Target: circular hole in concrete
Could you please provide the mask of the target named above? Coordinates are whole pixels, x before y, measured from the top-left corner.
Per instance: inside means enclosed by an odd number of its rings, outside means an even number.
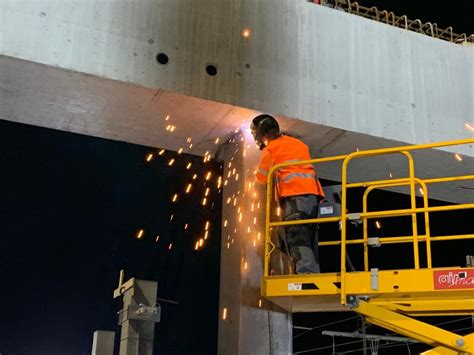
[[[217,66],[213,64],[207,64],[205,70],[206,68],[206,72],[209,76],[213,76],[217,75]]]
[[[169,60],[168,56],[164,53],[158,53],[156,57],[157,62],[163,65],[167,64],[169,61]]]

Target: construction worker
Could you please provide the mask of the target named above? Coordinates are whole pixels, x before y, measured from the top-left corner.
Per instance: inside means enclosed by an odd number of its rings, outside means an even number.
[[[324,198],[324,193],[313,166],[308,164],[283,167],[274,174],[275,179],[276,196],[282,210],[282,221],[288,221],[306,219],[318,217],[319,201]],[[251,132],[257,145],[262,152],[256,176],[257,181],[263,184],[267,182],[268,173],[271,167],[282,163],[309,160],[310,156],[308,146],[298,139],[281,134],[279,125],[275,118],[267,114],[263,114],[254,118],[251,125]],[[289,254],[295,265],[295,271],[299,274],[320,272],[318,248],[317,224],[300,224],[285,227],[285,240]]]

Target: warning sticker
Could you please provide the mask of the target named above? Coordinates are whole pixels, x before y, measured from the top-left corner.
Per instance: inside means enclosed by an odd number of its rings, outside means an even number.
[[[433,271],[434,283],[434,289],[459,289],[474,288],[474,269],[458,269],[454,270]]]
[[[288,291],[301,291],[302,289],[302,283],[288,283]]]
[[[321,207],[320,210],[320,214],[322,215],[335,213],[334,212],[333,206],[324,206],[326,207]]]

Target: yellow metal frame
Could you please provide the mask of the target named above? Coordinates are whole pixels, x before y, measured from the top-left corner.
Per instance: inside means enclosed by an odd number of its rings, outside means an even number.
[[[458,145],[473,144],[474,138],[453,141],[361,151],[345,155],[280,164],[271,168],[267,177],[264,275],[262,281],[262,295],[291,312],[308,311],[351,310],[366,315],[371,322],[424,342],[435,347],[429,354],[447,354],[461,352],[472,353],[474,349],[474,338],[470,336],[462,337],[407,317],[409,315],[447,315],[474,314],[474,288],[465,289],[435,290],[433,283],[433,275],[436,270],[449,271],[450,268],[432,269],[431,242],[474,239],[474,234],[454,235],[432,237],[430,233],[430,213],[474,208],[474,203],[432,207],[428,203],[428,184],[467,180],[474,180],[474,175],[469,175],[422,179],[415,176],[415,165],[411,151],[438,148]],[[273,175],[277,170],[287,166],[309,164],[319,164],[342,161],[341,178],[341,217],[320,218],[296,221],[278,222],[271,221],[270,211],[273,189]],[[319,242],[319,246],[340,246],[340,272],[334,273],[303,275],[287,275],[269,276],[270,256],[276,247],[269,238],[272,228],[291,225],[330,222],[341,222],[341,236],[339,241]],[[411,215],[412,225],[412,234],[408,236],[388,237],[380,237],[378,241],[380,245],[400,243],[413,243],[413,269],[369,271],[369,254],[368,219],[387,218]],[[348,183],[347,170],[351,161],[357,158],[366,158],[393,154],[400,154],[406,157],[408,162],[408,177],[404,178]],[[408,186],[410,193],[410,208],[368,212],[368,195],[377,188],[388,188],[397,186]],[[346,267],[346,251],[349,244],[362,244],[364,253],[364,270],[359,272],[347,272]],[[362,213],[347,213],[347,189],[365,186]],[[347,222],[354,219],[362,220],[363,226],[363,238],[346,240]],[[419,247],[420,241],[426,244],[426,267],[420,266]],[[417,214],[423,214],[425,223],[425,235],[419,235],[417,227]],[[423,207],[416,207],[416,186],[420,186],[423,193]],[[356,306],[348,301],[348,297],[359,300]],[[375,288],[373,283],[374,277],[377,282]],[[358,299],[362,296],[366,301]],[[453,268],[457,271],[462,268]]]

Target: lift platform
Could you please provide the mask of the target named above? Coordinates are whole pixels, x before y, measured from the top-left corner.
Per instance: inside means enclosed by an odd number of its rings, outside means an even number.
[[[275,304],[290,312],[323,312],[354,311],[366,317],[367,321],[407,337],[426,343],[432,347],[426,354],[474,354],[474,334],[459,335],[413,318],[423,316],[443,316],[474,315],[474,265],[436,268],[432,266],[431,243],[474,239],[474,234],[430,236],[430,215],[436,212],[473,209],[474,202],[462,204],[430,207],[428,201],[428,185],[435,183],[448,183],[453,181],[474,180],[474,175],[468,175],[426,179],[416,178],[413,151],[474,143],[474,138],[454,141],[356,152],[346,155],[280,164],[270,170],[267,181],[264,274],[261,284],[261,294]],[[271,209],[273,176],[279,169],[292,165],[319,164],[338,161],[342,163],[341,180],[341,212],[336,216],[288,222],[271,221]],[[270,272],[271,257],[277,248],[271,237],[272,230],[289,225],[340,222],[340,240],[319,242],[319,247],[336,246],[340,248],[340,270],[335,273],[275,275]],[[408,162],[408,178],[348,183],[347,168],[352,160],[390,154],[400,154],[406,157]],[[388,270],[369,267],[369,247],[408,242],[413,248],[412,268]],[[368,211],[368,196],[373,189],[394,187],[407,186],[410,193],[410,207],[405,209]],[[378,238],[368,238],[368,221],[372,219],[390,218],[402,216],[411,218],[411,235],[405,236]],[[362,246],[364,255],[364,269],[359,271],[346,271],[346,251],[349,244],[358,244]],[[365,189],[362,201],[362,211],[353,214],[347,211],[347,190],[356,187]],[[363,237],[359,239],[347,239],[347,226],[351,221],[362,224]],[[423,206],[416,206],[416,190],[422,192]],[[420,243],[426,251],[424,265],[420,265]],[[418,233],[418,221],[424,222],[423,236]]]

